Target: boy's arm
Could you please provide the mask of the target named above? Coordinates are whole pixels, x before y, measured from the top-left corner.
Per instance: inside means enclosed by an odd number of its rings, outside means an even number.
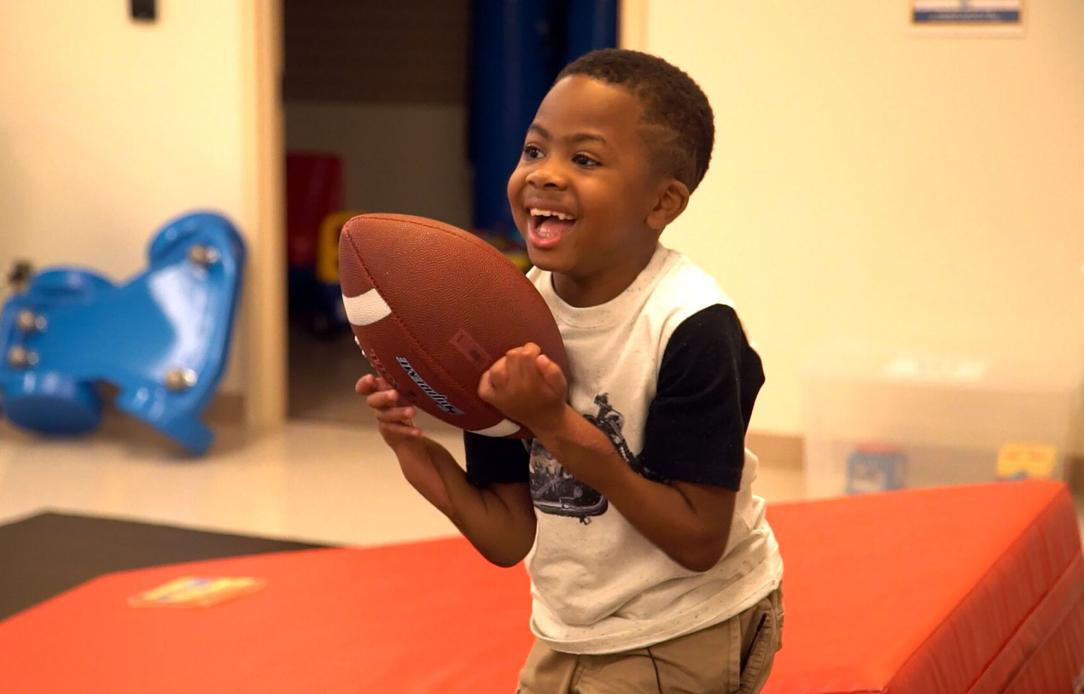
[[[651,480],[630,468],[603,433],[565,402],[567,384],[561,369],[531,344],[511,351],[482,377],[478,394],[509,416],[527,426],[573,476],[602,493],[644,535],[677,562],[692,570],[706,570],[715,565],[726,548],[745,459],[744,437],[756,397],[765,380],[761,360],[749,343],[734,308],[716,303],[686,318],[672,333],[665,348],[657,379],[657,388],[647,414],[638,467],[651,472]],[[652,479],[673,480],[662,484]]]
[[[445,495],[445,504],[439,496],[431,500],[417,484],[413,486],[441,510],[486,559],[499,566],[512,566],[524,558],[532,546],[535,535],[535,514],[527,483],[496,483],[480,489],[471,484],[464,471],[446,448],[426,437],[424,441],[425,452],[437,474]]]
[[[634,527],[675,561],[692,571],[706,571],[716,564],[726,549],[737,493],[723,487],[676,481],[664,484],[650,480],[636,472],[624,461],[606,436],[567,404],[559,417],[542,430],[534,429],[536,436],[570,474],[603,494]]]
[[[492,484],[484,488],[475,487],[447,449],[424,435],[413,423],[414,407],[398,407],[398,394],[382,379],[367,375],[358,381],[356,388],[358,393],[366,397],[367,404],[375,410],[381,434],[398,459],[404,477],[426,499],[449,518],[465,537],[490,561],[501,566],[512,566],[524,557],[534,542],[535,518],[527,483]]]
[[[559,367],[540,352],[536,345],[529,344],[511,351],[482,377],[478,394],[511,418],[526,425],[569,473],[606,496],[631,524],[679,564],[693,571],[706,571],[716,564],[724,551],[728,540],[736,493],[723,487],[683,482],[665,484],[649,480],[631,469],[606,436],[564,401],[567,384]]]

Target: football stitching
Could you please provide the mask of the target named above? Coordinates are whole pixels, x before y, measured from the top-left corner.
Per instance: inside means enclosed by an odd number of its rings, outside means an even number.
[[[445,371],[436,358],[425,349],[399,317],[393,310],[388,316],[393,318],[402,331],[415,346],[420,353],[424,355],[436,371],[440,372],[443,379],[454,386],[462,394],[466,394],[466,390],[461,386]],[[353,240],[352,236],[346,235],[358,261],[373,287],[380,295],[384,296],[377,283],[374,274],[369,271],[367,265]],[[498,410],[482,400],[475,391],[473,397],[489,411],[502,419],[508,419]],[[373,219],[382,219],[386,221],[397,221],[383,217],[370,218]],[[467,393],[467,399],[472,397]]]
[[[468,235],[464,236],[424,218],[414,217],[408,215],[398,216],[376,215],[367,215],[367,219],[376,219],[394,222],[406,222],[437,231],[466,243],[488,254],[495,259],[499,259],[507,264],[511,264],[510,260],[489,244],[476,237]]]

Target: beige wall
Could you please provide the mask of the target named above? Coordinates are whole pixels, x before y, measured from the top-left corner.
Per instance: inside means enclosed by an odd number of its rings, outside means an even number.
[[[91,266],[119,281],[145,267],[145,250],[152,233],[169,218],[197,207],[218,209],[234,220],[254,247],[256,214],[252,171],[254,118],[254,34],[257,14],[246,0],[162,0],[155,24],[135,23],[128,18],[128,2],[61,0],[50,2],[0,2],[0,240],[0,268],[6,269],[15,258],[27,258],[39,267],[60,262]],[[238,390],[243,376],[233,366],[223,388]],[[242,344],[236,342],[233,350],[235,364]]]
[[[1077,0],[1039,0],[1027,3],[1026,32],[1022,38],[922,38],[908,32],[907,1],[834,0],[830,2],[717,2],[713,0],[629,0],[624,34],[631,45],[659,54],[689,71],[708,93],[716,114],[717,138],[712,168],[685,215],[663,236],[713,272],[735,299],[765,359],[768,377],[752,426],[760,430],[795,432],[801,428],[801,372],[812,353],[835,341],[941,354],[1040,361],[1058,374],[1080,376],[1084,362],[1084,2]],[[643,26],[626,26],[640,16]]]
[[[970,355],[1036,355],[1057,372],[1079,374],[1084,360],[1084,103],[1084,4],[1073,0],[1028,1],[1026,35],[1011,39],[917,38],[907,31],[906,2],[743,3],[708,0],[627,0],[624,36],[684,67],[702,83],[716,109],[718,136],[713,167],[686,214],[665,237],[700,260],[733,295],[766,360],[769,378],[752,427],[791,433],[801,429],[801,371],[810,354],[832,340]],[[268,267],[277,259],[275,212],[260,187],[272,187],[273,128],[255,122],[276,107],[266,69],[276,48],[266,43],[276,30],[252,0],[162,0],[156,24],[133,24],[124,2],[0,2],[0,269],[25,256],[40,265],[75,261],[122,279],[141,268],[149,235],[169,217],[197,206],[217,208],[233,218]],[[246,304],[245,313],[283,290],[271,271]],[[273,350],[251,366],[273,384]],[[232,367],[225,389],[240,388],[244,375]],[[272,330],[269,313],[259,325]]]

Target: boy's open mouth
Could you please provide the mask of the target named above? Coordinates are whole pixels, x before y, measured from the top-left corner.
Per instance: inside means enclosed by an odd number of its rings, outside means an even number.
[[[532,208],[528,209],[529,216],[528,227],[529,240],[533,245],[543,248],[550,247],[557,244],[561,239],[576,223],[576,218],[568,213],[542,208]]]

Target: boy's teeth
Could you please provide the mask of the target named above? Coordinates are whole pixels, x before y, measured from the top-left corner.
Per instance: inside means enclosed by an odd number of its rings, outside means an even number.
[[[537,227],[536,232],[537,236],[542,239],[551,239],[557,237],[557,232],[547,225],[546,224],[542,224]]]
[[[558,220],[567,221],[575,219],[570,215],[559,212],[537,208],[531,208],[529,211],[532,216],[551,217],[557,217]]]

